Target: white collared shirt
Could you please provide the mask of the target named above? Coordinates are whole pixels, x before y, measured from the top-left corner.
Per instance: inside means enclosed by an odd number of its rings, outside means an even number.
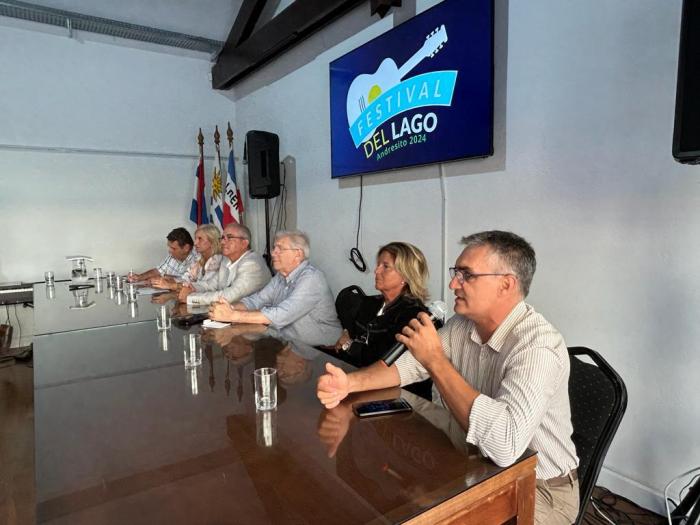
[[[537,479],[547,479],[564,475],[579,464],[571,436],[573,432],[568,392],[570,360],[563,337],[545,318],[524,302],[519,302],[486,343],[482,342],[473,322],[460,315],[453,316],[439,332],[444,352],[454,367],[472,388],[480,392],[474,402],[469,416],[467,442],[474,444],[488,457],[501,466],[512,464],[528,447],[538,452]],[[402,386],[428,378],[429,374],[410,353],[406,352],[396,363]],[[446,406],[434,385],[432,398],[436,403]]]

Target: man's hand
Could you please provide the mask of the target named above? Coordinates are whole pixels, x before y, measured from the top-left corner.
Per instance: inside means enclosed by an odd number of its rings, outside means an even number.
[[[346,404],[341,404],[330,410],[323,411],[320,416],[318,424],[318,435],[321,441],[326,446],[329,459],[333,458],[336,454],[338,447],[345,437],[349,429],[353,416],[350,405]]]
[[[216,321],[231,322],[236,322],[235,313],[236,311],[232,305],[222,298],[210,306],[209,311],[209,318]]]
[[[410,321],[408,325],[403,328],[401,333],[396,335],[396,339],[407,347],[413,355],[426,369],[430,369],[429,363],[445,358],[440,338],[429,315],[424,312],[420,312],[416,318]]]
[[[185,284],[182,288],[178,294],[178,301],[183,303],[187,303],[187,298],[190,294],[194,292],[194,287],[190,284]]]
[[[349,380],[347,374],[340,368],[335,366],[330,363],[326,363],[326,374],[319,377],[317,385],[317,396],[322,404],[328,409],[336,407],[349,393]]]
[[[171,290],[176,288],[176,283],[171,279],[164,277],[155,277],[150,280],[151,286],[158,288],[167,289]]]

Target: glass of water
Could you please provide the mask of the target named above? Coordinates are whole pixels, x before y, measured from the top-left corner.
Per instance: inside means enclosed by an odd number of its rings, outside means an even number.
[[[165,330],[169,330],[171,327],[171,318],[170,311],[166,305],[161,305],[157,313],[157,327],[159,331]]]
[[[45,283],[48,286],[54,286],[55,282],[55,278],[54,273],[53,271],[47,271],[44,273]]]
[[[277,369],[266,367],[257,369],[254,372],[255,402],[257,410],[271,410],[277,407]]]
[[[183,343],[184,347],[183,351],[185,368],[190,368],[198,366],[202,364],[202,349],[201,334],[186,334],[183,338]]]

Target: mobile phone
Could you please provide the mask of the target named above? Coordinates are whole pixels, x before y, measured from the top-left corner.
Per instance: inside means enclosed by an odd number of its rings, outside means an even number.
[[[384,415],[403,412],[410,412],[412,409],[411,405],[403,398],[399,398],[395,399],[381,400],[354,404],[352,408],[355,415],[360,418]]]

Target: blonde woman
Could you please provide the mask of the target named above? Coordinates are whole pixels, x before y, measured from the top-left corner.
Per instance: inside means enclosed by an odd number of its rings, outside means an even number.
[[[375,273],[375,287],[381,295],[361,297],[357,305],[349,312],[339,312],[340,320],[345,330],[334,346],[341,358],[358,366],[367,366],[378,360],[396,343],[395,334],[400,332],[420,311],[427,311],[424,303],[428,298],[427,286],[428,272],[427,262],[422,252],[412,244],[401,242],[392,242],[378,249]]]
[[[195,282],[201,283],[218,279],[218,272],[222,262],[221,248],[220,243],[220,232],[217,227],[211,224],[199,226],[195,232],[194,246],[198,255],[195,263],[190,266],[183,276],[182,283],[177,282],[173,279],[164,277],[153,279],[152,284],[154,287],[167,289],[176,291]]]

